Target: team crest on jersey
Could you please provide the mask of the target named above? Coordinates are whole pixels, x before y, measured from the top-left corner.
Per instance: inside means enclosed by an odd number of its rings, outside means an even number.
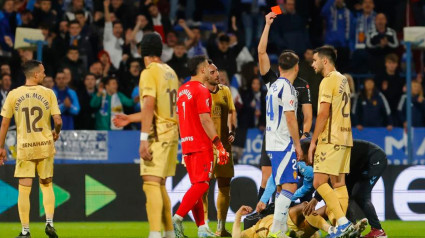
[[[292,107],[294,103],[294,100],[290,100],[290,102],[289,102]]]
[[[335,145],[334,148],[335,151],[339,151],[340,150],[340,146],[339,145]]]
[[[206,104],[209,108],[210,104],[209,103],[209,99],[206,100]]]
[[[296,179],[297,177],[297,172],[295,170],[293,173],[293,178]]]

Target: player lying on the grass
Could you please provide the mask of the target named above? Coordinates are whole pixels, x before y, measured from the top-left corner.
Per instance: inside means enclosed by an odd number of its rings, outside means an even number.
[[[241,217],[250,213],[254,210],[248,206],[241,206],[241,208],[236,212],[235,217],[235,221],[233,225],[232,234],[232,238],[264,238],[268,237],[269,233],[273,220],[273,214],[267,216],[261,219],[253,226],[242,231],[241,230]],[[318,229],[312,226],[304,217],[303,212],[307,205],[307,201],[297,205],[290,208],[288,214],[287,225],[289,229],[289,233],[290,237],[312,238],[320,237],[317,231]],[[356,234],[360,234],[365,228],[367,224],[367,219],[363,219],[355,225]],[[325,206],[313,212],[316,216],[327,217],[326,212],[326,206]],[[328,230],[331,226],[326,222],[321,225],[321,229],[325,229]],[[353,237],[359,237],[358,235],[356,236],[350,236]]]
[[[346,180],[350,202],[355,201],[362,210],[371,225],[371,232],[364,237],[369,238],[373,238],[378,237],[385,238],[386,236],[385,232],[382,228],[371,200],[371,194],[372,190],[379,178],[383,173],[387,165],[387,158],[385,153],[383,150],[373,143],[361,140],[354,140],[351,152],[350,169],[351,172],[347,175]],[[265,204],[269,200],[275,189],[275,187],[272,180],[267,186],[261,200],[257,205],[257,212],[259,212],[265,208]],[[316,192],[316,196],[308,203],[306,211],[306,215],[309,216],[321,199],[320,195]],[[355,221],[353,207],[349,205],[348,207],[347,216],[351,221]],[[301,141],[301,147],[305,153],[306,152],[310,143],[309,139]],[[305,186],[309,187],[308,183],[313,181],[308,180],[304,180],[303,187]],[[307,153],[303,155],[306,157]]]

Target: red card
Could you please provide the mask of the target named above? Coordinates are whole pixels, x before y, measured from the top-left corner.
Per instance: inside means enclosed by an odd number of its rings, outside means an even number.
[[[279,5],[271,7],[271,11],[278,15],[283,13],[282,12],[282,11]]]

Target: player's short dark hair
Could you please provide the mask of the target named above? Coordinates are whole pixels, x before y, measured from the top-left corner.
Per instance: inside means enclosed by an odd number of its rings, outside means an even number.
[[[336,63],[337,57],[337,53],[336,49],[332,46],[327,45],[325,46],[319,47],[314,50],[313,53],[318,53],[319,57],[325,57],[329,60],[334,64]]]
[[[278,61],[279,67],[283,70],[287,70],[291,69],[296,65],[299,63],[299,58],[294,51],[288,50],[284,50],[279,57]]]
[[[40,68],[38,67],[43,64],[42,63],[42,62],[35,60],[30,60],[26,62],[25,62],[22,67],[23,73],[24,73],[26,77],[31,77],[34,69]]]
[[[68,25],[70,26],[74,24],[78,24],[80,27],[80,23],[76,20],[72,20],[71,22],[70,20]]]
[[[206,61],[207,59],[205,55],[200,55],[198,56],[194,56],[193,58],[189,59],[188,64],[188,68],[191,76],[193,76],[197,75],[197,73],[199,66],[200,65]]]
[[[0,78],[2,79],[6,76],[12,77],[10,76],[12,75],[5,73],[3,74],[2,74]]]

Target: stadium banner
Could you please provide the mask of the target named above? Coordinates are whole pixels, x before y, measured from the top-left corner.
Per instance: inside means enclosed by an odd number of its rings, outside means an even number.
[[[133,164],[74,164],[66,165],[60,164],[55,166],[55,174],[53,180],[53,187],[56,199],[55,207],[55,221],[146,221],[145,198],[142,188],[139,165]],[[377,183],[372,193],[372,200],[380,220],[398,219],[405,220],[425,221],[425,186],[423,182],[425,178],[425,166],[421,165],[411,166],[398,166],[390,165]],[[241,205],[248,205],[255,208],[257,200],[257,192],[261,182],[261,170],[255,166],[247,165],[235,165],[235,176],[231,184],[231,201],[227,221],[234,221],[234,214]],[[0,166],[0,222],[18,222],[19,218],[17,209],[18,185],[18,180],[13,178],[14,170],[14,165]],[[184,166],[178,164],[175,176],[167,180],[166,187],[170,196],[173,212],[176,211],[185,193],[190,188],[190,182]],[[39,184],[34,182],[31,193],[31,221],[44,221],[44,212]],[[218,191],[217,183],[212,179],[209,194],[209,220],[216,220],[216,202]],[[191,215],[187,218],[193,220]]]
[[[59,139],[56,143],[56,147],[57,153],[55,158],[57,164],[96,163],[120,164],[125,163],[140,163],[139,154],[139,143],[140,131],[62,131]],[[407,137],[405,131],[400,128],[394,128],[391,132],[384,128],[366,128],[362,130],[353,129],[353,137],[356,139],[361,139],[375,143],[383,149],[387,155],[389,160],[389,164],[400,165],[407,165]],[[259,165],[263,135],[259,129],[249,129],[247,133],[245,146],[243,154],[239,161],[240,164]],[[425,128],[415,128],[413,131],[413,137],[414,165],[419,164],[425,165]],[[16,158],[16,131],[9,131],[6,140],[6,146],[8,149],[9,158]],[[179,143],[179,148],[178,159],[181,160],[181,149]]]

